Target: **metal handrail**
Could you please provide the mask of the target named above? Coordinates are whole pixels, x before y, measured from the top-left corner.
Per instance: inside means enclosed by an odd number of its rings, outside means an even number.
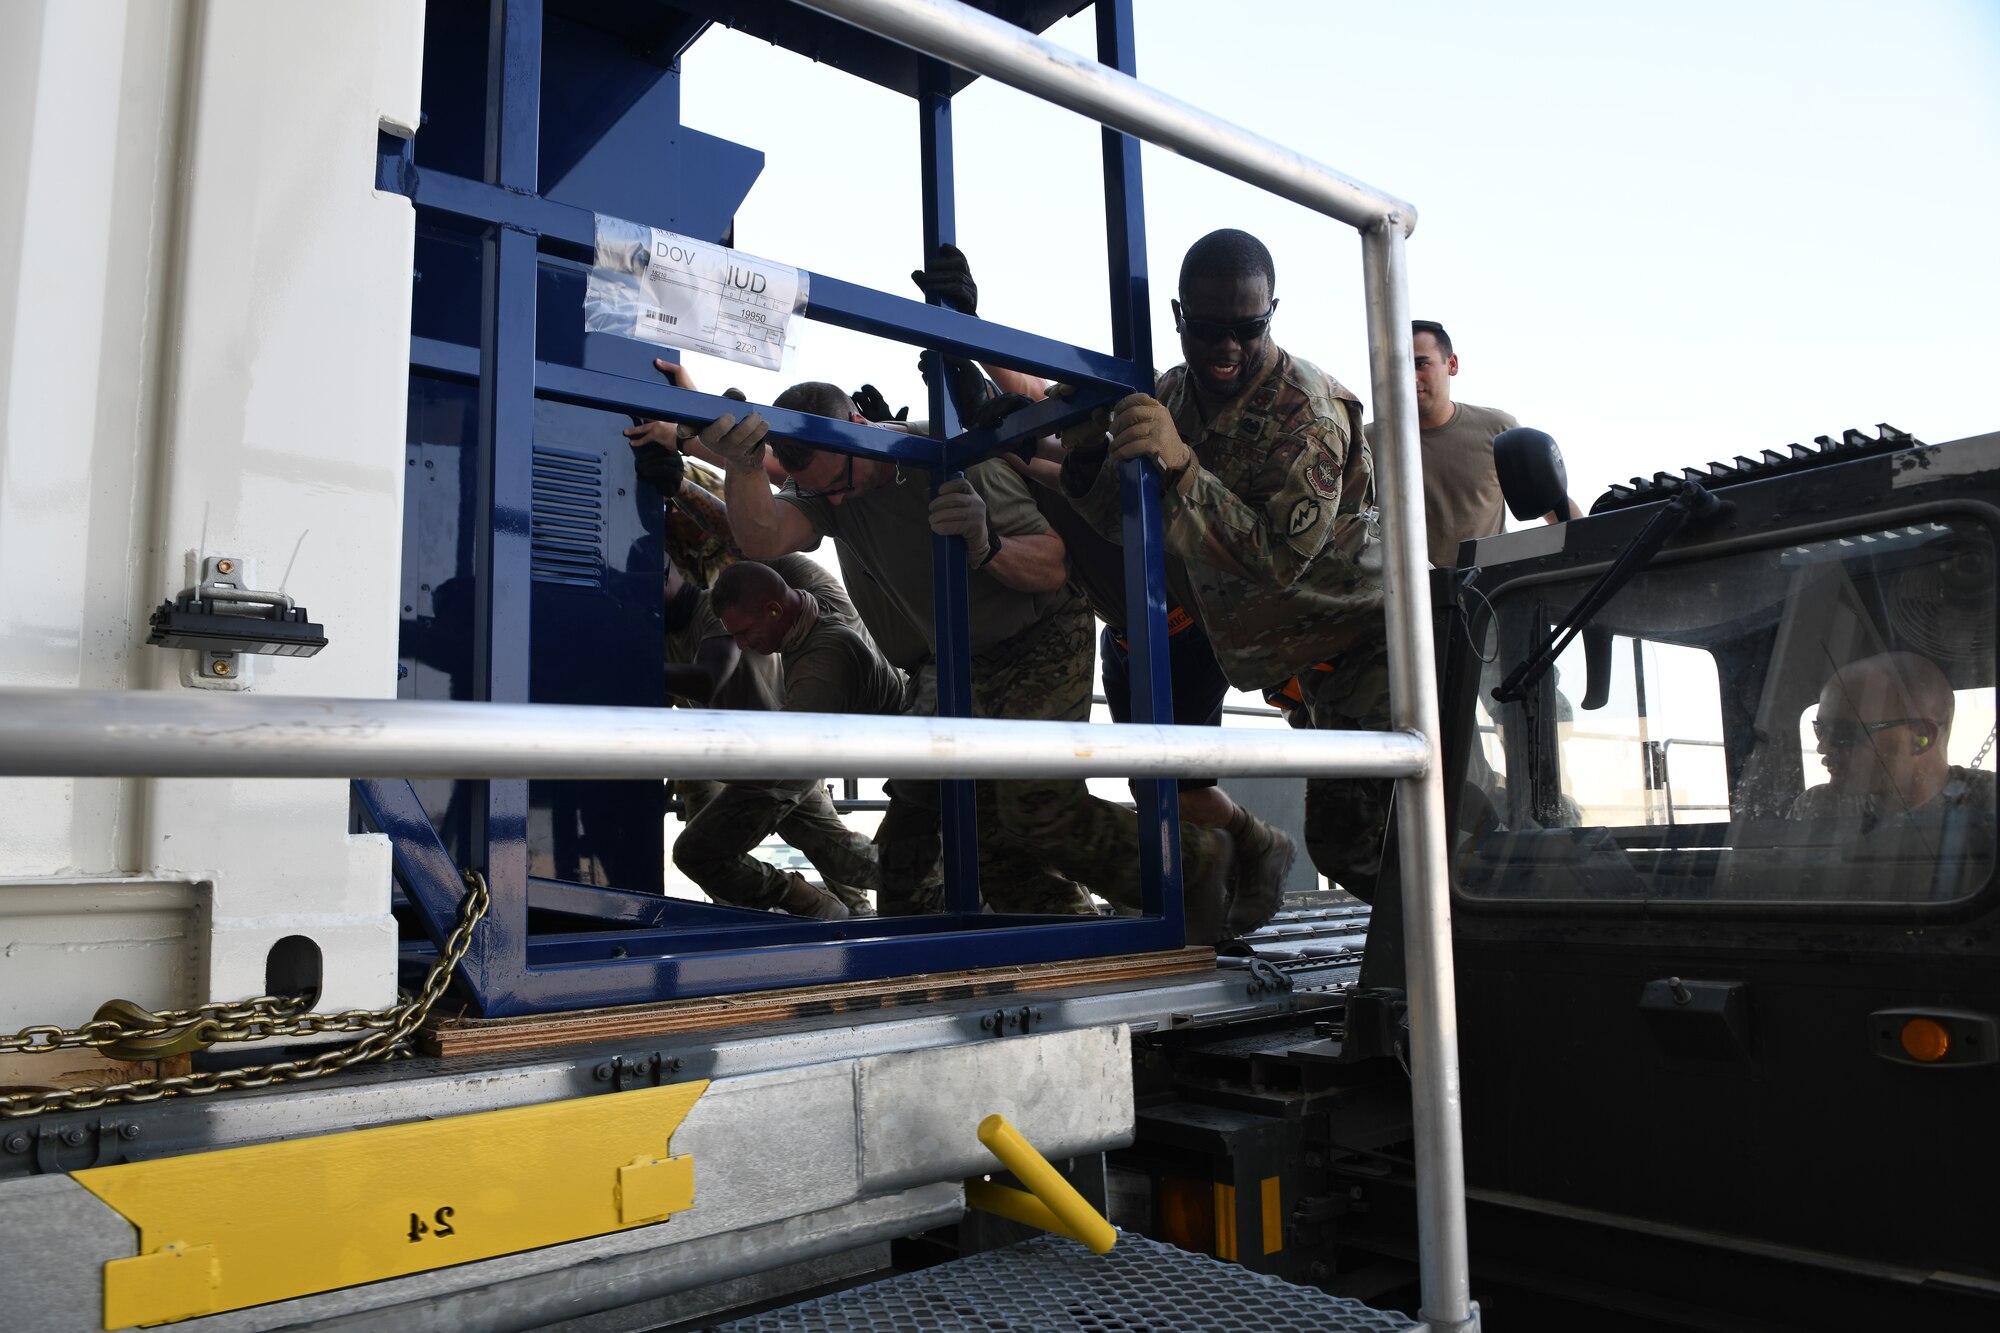
[[[892,41],[1072,110],[1102,125],[1165,148],[1360,229],[1392,221],[1406,237],[1416,225],[1415,207],[1261,136],[1227,122],[995,16],[949,0],[801,0],[805,5]]]
[[[1277,708],[1229,704],[1225,703],[1220,711],[1226,716],[1241,716],[1274,719],[1283,719],[1285,715]],[[1094,693],[1091,698],[1092,705],[1108,707],[1109,700],[1103,693]]]
[[[1410,777],[1427,769],[1430,748],[1419,738],[1395,733],[1270,731],[1181,726],[809,714],[399,700],[356,700],[171,692],[0,688],[0,776],[634,779],[698,775],[719,780],[858,774],[906,778],[971,778],[1216,775]]]
[[[798,0],[813,9],[976,74],[992,78],[1353,226],[1362,236],[1364,291],[1376,426],[1374,452],[1384,533],[1384,606],[1389,650],[1392,724],[1431,753],[1439,732],[1404,241],[1417,217],[1412,206],[1004,21],[952,0]],[[1450,926],[1443,791],[1435,762],[1400,780],[1397,801],[1403,896],[1422,1305],[1420,1314],[1433,1333],[1477,1328],[1467,1263],[1454,971]],[[1238,728],[1230,744],[1247,744],[1254,731]]]
[[[1729,805],[1690,804],[1677,806],[1673,798],[1669,764],[1669,752],[1675,744],[1710,748],[1727,749],[1724,741],[1669,737],[1660,744],[1661,788],[1665,796],[1667,826],[1675,826],[1677,812],[1681,810],[1694,811],[1731,810]]]

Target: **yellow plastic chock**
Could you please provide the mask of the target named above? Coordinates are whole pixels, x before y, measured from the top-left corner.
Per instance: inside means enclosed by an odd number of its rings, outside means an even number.
[[[1100,1255],[1111,1251],[1117,1240],[1116,1230],[1001,1114],[987,1115],[978,1128],[978,1138],[1010,1172],[1033,1192],[1027,1193],[982,1180],[968,1181],[965,1188],[968,1205],[1076,1240]]]

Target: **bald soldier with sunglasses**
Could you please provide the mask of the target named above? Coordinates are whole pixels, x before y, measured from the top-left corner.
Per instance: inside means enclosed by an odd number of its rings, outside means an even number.
[[[1816,748],[1831,780],[1801,792],[1792,810],[1793,818],[1854,820],[1863,834],[1880,824],[1923,812],[1961,806],[1992,817],[1997,782],[1992,772],[1953,766],[1946,755],[1956,699],[1944,672],[1928,658],[1910,652],[1892,652],[1861,659],[1837,670],[1823,688],[1813,726]]]
[[[1278,346],[1269,335],[1276,308],[1274,263],[1255,237],[1234,229],[1212,232],[1195,243],[1184,259],[1173,309],[1185,361],[1160,375],[1154,395],[1128,395],[1104,418],[1064,432],[1063,488],[1098,530],[1115,540],[1121,533],[1117,464],[1130,458],[1150,458],[1162,472],[1164,542],[1186,571],[1176,599],[1194,610],[1232,686],[1295,698],[1294,726],[1380,730],[1388,727],[1387,657],[1379,561],[1374,552],[1372,469],[1360,428],[1360,401],[1330,376]],[[1386,780],[1311,780],[1307,784],[1306,841],[1315,868],[1358,896],[1371,901],[1379,873],[1390,786]]]

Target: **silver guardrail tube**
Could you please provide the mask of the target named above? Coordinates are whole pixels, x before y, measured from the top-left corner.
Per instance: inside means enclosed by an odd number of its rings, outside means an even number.
[[[1433,762],[1424,772],[1398,781],[1396,819],[1400,844],[1418,1203],[1424,1316],[1438,1329],[1465,1328],[1472,1318],[1467,1255],[1455,978],[1446,852],[1448,838],[1441,775]],[[1439,729],[1419,434],[1417,420],[1404,236],[1395,226],[1377,226],[1362,233],[1372,388],[1376,406],[1376,455],[1385,541],[1384,583],[1393,726],[1426,739],[1432,755]],[[1464,1311],[1452,1321],[1442,1311]]]
[[[1393,216],[1406,235],[1415,227],[1416,208],[1273,141],[1236,126],[1001,19],[952,0],[800,0],[805,5],[893,41],[1076,112],[1096,122],[1167,149],[1360,229]]]
[[[715,780],[842,776],[965,778],[1218,775],[1303,777],[1325,773],[1401,778],[1424,770],[1430,756],[1418,737],[1389,733],[1335,733],[1079,723],[397,700],[355,700],[183,692],[0,688],[0,776],[268,777],[272,778],[653,779],[696,773]]]
[[[979,75],[983,75],[1195,160],[1354,227],[1362,233],[1368,334],[1379,444],[1375,456],[1385,543],[1385,599],[1394,725],[1418,739],[1434,761],[1438,721],[1404,249],[1417,217],[1412,206],[1006,22],[951,0],[800,0],[804,5]],[[1442,784],[1433,762],[1399,780],[1397,795],[1411,1026],[1423,1319],[1434,1333],[1475,1329],[1466,1244],[1455,1001]]]

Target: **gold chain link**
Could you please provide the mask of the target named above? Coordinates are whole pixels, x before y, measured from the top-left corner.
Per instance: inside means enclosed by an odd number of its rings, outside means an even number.
[[[116,1103],[138,1103],[312,1079],[376,1059],[388,1059],[407,1053],[408,1043],[448,984],[471,942],[473,932],[491,905],[484,876],[471,870],[464,875],[468,890],[458,923],[417,994],[404,994],[396,1006],[382,1011],[351,1010],[333,1014],[306,1014],[303,998],[269,996],[158,1014],[132,1008],[159,1025],[138,1028],[119,1021],[95,1020],[72,1030],[46,1025],[22,1029],[11,1038],[0,1038],[0,1053],[51,1051],[68,1047],[105,1048],[135,1037],[164,1036],[189,1024],[216,1024],[220,1041],[236,1041],[337,1032],[366,1031],[359,1041],[299,1060],[218,1071],[0,1097],[0,1118],[12,1119],[54,1111],[88,1110]]]

